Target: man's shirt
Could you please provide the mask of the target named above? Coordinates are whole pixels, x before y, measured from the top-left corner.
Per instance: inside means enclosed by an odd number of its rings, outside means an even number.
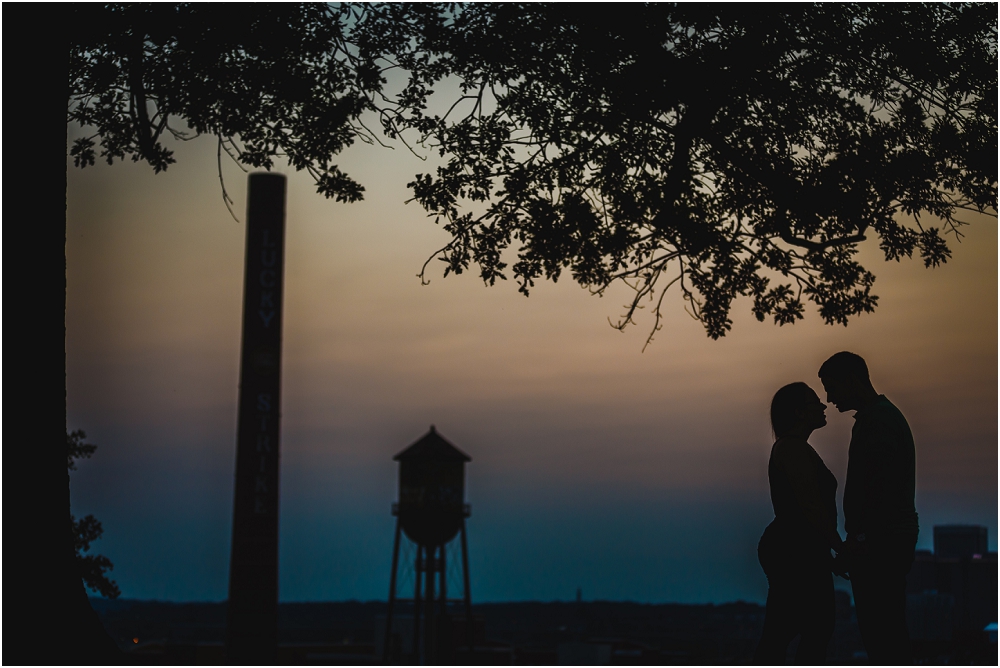
[[[849,458],[843,504],[846,530],[849,535],[875,535],[918,532],[918,520],[914,502],[915,492],[915,450],[911,431],[903,415],[883,394],[874,403],[856,412],[849,453]]]

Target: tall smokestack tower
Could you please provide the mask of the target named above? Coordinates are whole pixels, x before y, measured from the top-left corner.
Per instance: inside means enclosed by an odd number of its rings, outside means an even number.
[[[278,473],[279,457],[284,241],[286,180],[282,174],[256,173],[249,176],[242,350],[241,355],[235,491],[226,640],[227,661],[231,664],[277,664],[278,546]]]

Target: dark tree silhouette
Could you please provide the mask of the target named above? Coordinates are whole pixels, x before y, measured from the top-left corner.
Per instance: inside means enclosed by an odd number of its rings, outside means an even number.
[[[76,430],[66,434],[66,447],[67,451],[66,464],[69,471],[77,470],[76,467],[75,459],[90,459],[96,451],[97,445],[85,442],[86,434],[84,430]]]
[[[33,419],[7,422],[6,441],[25,445],[5,451],[8,476],[18,475],[18,486],[7,485],[7,509],[18,507],[18,513],[5,515],[7,534],[23,540],[24,550],[8,550],[6,587],[5,662],[12,663],[78,664],[116,662],[118,651],[91,608],[76,567],[66,463],[65,318],[67,120],[85,125],[92,132],[74,143],[70,155],[78,166],[127,158],[148,163],[158,172],[174,161],[161,139],[168,135],[181,140],[205,133],[217,136],[220,156],[225,151],[243,166],[267,169],[284,158],[296,169],[310,171],[321,194],[347,202],[362,198],[362,187],[337,168],[332,158],[356,139],[374,141],[359,118],[383,82],[380,65],[348,44],[349,25],[364,24],[368,9],[319,5],[47,5],[26,3],[4,8],[5,26],[25,38],[7,43],[5,76],[6,242],[20,260],[15,290],[7,291],[7,311],[23,318],[7,330],[7,351],[16,351],[29,370],[8,379],[7,411]],[[378,44],[392,44],[403,35],[383,38]]]
[[[90,548],[90,544],[101,537],[103,530],[101,523],[92,515],[88,515],[78,520],[70,514],[76,564],[81,577],[85,585],[92,590],[110,599],[120,597],[120,590],[115,582],[107,577],[106,572],[113,569],[113,564],[108,557],[102,555],[86,554]],[[86,433],[82,430],[75,430],[66,436],[67,454],[67,470],[76,470],[75,459],[91,458],[97,448],[96,444],[86,443]]]
[[[70,152],[77,166],[93,165],[98,156],[110,164],[116,159],[146,160],[158,173],[174,161],[171,151],[160,142],[165,135],[183,141],[205,133],[218,138],[220,160],[223,152],[247,167],[270,169],[278,158],[286,159],[293,168],[311,173],[321,194],[348,202],[361,200],[363,188],[330,161],[357,138],[374,140],[359,118],[372,90],[380,87],[380,71],[374,63],[363,64],[347,40],[347,23],[358,19],[350,6],[240,6],[224,11],[215,6],[181,5],[90,6],[75,9],[74,43],[70,55],[70,119],[93,133],[75,140]]]
[[[84,584],[89,588],[105,597],[112,599],[117,598],[121,593],[115,581],[108,578],[106,572],[113,569],[113,565],[109,558],[103,555],[85,554],[90,548],[90,543],[100,538],[103,532],[102,524],[92,515],[88,515],[77,521],[71,514],[71,522],[73,527],[74,547],[77,566]]]
[[[115,648],[91,609],[75,566],[65,454],[65,273],[67,118],[93,129],[71,148],[76,165],[127,158],[165,170],[174,159],[160,139],[215,135],[220,149],[247,167],[269,168],[279,158],[313,175],[322,194],[352,202],[364,192],[332,159],[355,139],[378,141],[361,121],[364,109],[378,110],[389,137],[413,131],[448,157],[438,174],[416,177],[415,199],[443,221],[455,239],[439,253],[449,271],[465,271],[474,261],[490,284],[504,275],[503,250],[519,244],[513,272],[526,293],[539,277],[555,279],[567,268],[579,282],[600,293],[617,280],[629,281],[637,295],[619,325],[625,327],[644,298],[654,296],[658,316],[664,283],[677,282],[712,337],[728,330],[730,304],[737,295],[752,296],[756,315],[789,323],[802,316],[802,295],[815,302],[829,323],[874,308],[873,276],[854,261],[856,244],[865,234],[876,233],[889,259],[919,251],[930,266],[949,256],[939,229],[901,216],[936,215],[944,229],[959,234],[958,212],[996,207],[996,10],[983,5],[641,6],[590,9],[547,5],[393,6],[261,5],[5,5],[6,29],[24,38],[7,42],[5,72],[5,241],[20,263],[8,279],[6,346],[28,370],[8,372],[7,411],[27,418],[7,421],[6,469],[20,484],[7,486],[6,534],[23,540],[23,549],[7,551],[7,604],[5,662],[62,664],[115,661]],[[464,93],[450,114],[433,115],[425,106],[430,89],[446,77],[461,81]],[[382,97],[385,66],[408,70],[412,78],[397,96]]]
[[[389,132],[417,131],[421,142],[444,155],[447,164],[411,183],[415,198],[454,238],[433,256],[444,261],[444,273],[461,273],[474,264],[489,285],[511,272],[524,294],[542,277],[556,281],[566,269],[579,284],[600,295],[618,281],[635,291],[616,327],[625,328],[646,300],[652,301],[655,333],[667,289],[676,284],[689,310],[715,339],[727,333],[733,300],[748,296],[754,316],[786,325],[802,318],[808,299],[825,322],[846,324],[852,316],[875,309],[874,275],[856,260],[858,243],[874,235],[888,261],[919,254],[927,267],[943,263],[951,256],[943,234],[961,237],[962,213],[995,211],[997,174],[997,21],[995,4],[787,4],[781,5],[660,4],[615,6],[478,4],[447,8],[400,6],[382,20],[421,26],[412,66],[411,97],[424,103],[436,84],[448,77],[461,83],[461,94],[434,108],[408,101],[404,109],[387,108],[383,117]],[[506,250],[514,246],[517,261],[509,268]]]

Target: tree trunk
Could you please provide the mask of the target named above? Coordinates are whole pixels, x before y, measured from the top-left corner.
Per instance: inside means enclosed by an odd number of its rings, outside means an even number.
[[[4,557],[4,664],[72,664],[117,663],[121,654],[91,608],[75,563],[70,521],[69,477],[66,462],[66,366],[65,362],[67,122],[69,39],[65,5],[17,4],[4,6],[3,15],[8,33],[20,33],[21,40],[8,40],[5,49],[4,179],[4,237],[8,260],[5,312],[8,316],[4,349],[7,361],[4,439],[5,489],[4,535],[8,539]]]

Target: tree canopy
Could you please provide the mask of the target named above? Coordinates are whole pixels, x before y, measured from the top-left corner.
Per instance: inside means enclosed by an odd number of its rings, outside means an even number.
[[[363,120],[376,114],[385,135],[437,152],[445,164],[411,182],[413,196],[453,237],[434,256],[445,262],[444,275],[476,269],[489,285],[512,274],[526,296],[538,279],[558,280],[565,271],[595,294],[623,282],[635,292],[616,327],[625,328],[648,299],[657,331],[666,294],[674,285],[713,339],[727,333],[734,300],[746,296],[756,317],[787,325],[803,318],[808,301],[830,325],[875,309],[874,274],[857,261],[858,243],[875,235],[887,260],[919,255],[928,267],[950,258],[946,234],[959,239],[964,213],[995,211],[997,175],[996,7],[988,4],[832,4],[767,6],[667,4],[580,7],[556,4],[249,5],[232,12],[196,5],[80,6],[74,9],[80,29],[71,54],[71,119],[96,131],[75,141],[71,152],[79,166],[129,157],[163,170],[174,160],[160,138],[216,134],[220,149],[245,166],[270,169],[279,156],[315,177],[319,192],[346,202],[361,199],[364,188],[333,164],[334,157],[355,140],[382,141]],[[393,94],[385,92],[389,70],[406,72],[406,84]]]
[[[455,7],[398,7],[382,20],[419,26],[412,53],[398,62],[412,71],[407,100],[383,111],[388,132],[414,132],[446,160],[433,174],[421,174],[410,184],[416,199],[453,237],[437,254],[447,273],[467,271],[473,263],[489,285],[511,273],[526,295],[539,278],[557,280],[564,270],[598,295],[617,282],[627,283],[635,293],[617,327],[624,328],[647,299],[652,301],[657,330],[665,294],[674,284],[713,339],[731,328],[730,309],[737,296],[749,297],[755,317],[785,324],[801,319],[810,300],[829,324],[875,309],[874,275],[857,261],[858,243],[874,235],[888,261],[919,254],[926,266],[937,266],[951,256],[944,234],[961,237],[962,213],[997,209],[997,22],[994,4],[644,5],[590,6],[535,4],[474,4]],[[434,114],[428,110],[436,84],[457,79],[462,93]],[[378,21],[371,22],[372,41],[378,40]],[[508,268],[509,248],[517,255]]]
[[[363,187],[339,169],[332,159],[357,138],[373,141],[359,117],[368,106],[366,91],[379,86],[378,69],[357,60],[347,40],[356,13],[352,7],[320,4],[256,4],[221,7],[198,4],[78,5],[72,8],[75,27],[71,34],[69,120],[93,131],[75,140],[70,152],[77,166],[93,165],[98,156],[110,163],[127,157],[148,162],[158,173],[175,161],[162,139],[167,136],[184,141],[204,134],[217,136],[220,162],[223,151],[244,167],[269,169],[282,157],[294,168],[311,173],[321,194],[347,202],[361,200]]]

